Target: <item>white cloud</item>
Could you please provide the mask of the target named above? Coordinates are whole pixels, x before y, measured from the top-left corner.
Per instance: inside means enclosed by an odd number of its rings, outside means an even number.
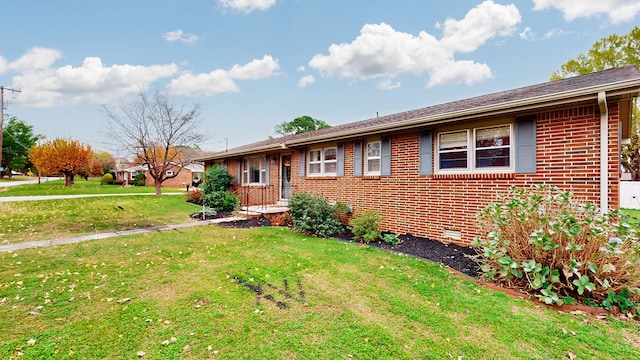
[[[230,78],[244,80],[256,80],[266,78],[274,75],[277,70],[279,70],[279,63],[269,55],[265,55],[262,59],[255,59],[245,65],[234,65],[229,71]]]
[[[589,17],[601,14],[607,15],[610,20],[613,24],[632,21],[640,11],[640,2],[636,0],[609,0],[587,1],[563,0],[533,0],[534,4],[533,10],[542,11],[550,8],[554,8],[562,12],[566,21],[570,21],[582,17]]]
[[[136,92],[146,89],[153,81],[176,74],[178,68],[176,64],[143,66],[121,65],[104,66],[100,58],[94,57],[86,57],[80,67],[68,65],[56,68],[53,64],[63,55],[58,50],[45,48],[33,48],[18,59],[8,63],[8,69],[17,73],[12,79],[12,87],[22,91],[16,102],[27,106],[44,107],[73,103],[103,103],[129,93]]]
[[[315,83],[315,77],[312,75],[306,75],[299,80],[298,87],[304,88],[305,87],[314,83]]]
[[[303,66],[298,66],[296,69],[296,71],[300,72],[304,72],[305,71],[305,67]]]
[[[195,93],[200,93],[206,95],[214,95],[225,92],[236,92],[240,91],[234,80],[256,80],[274,76],[279,68],[279,63],[267,54],[261,59],[256,59],[245,65],[235,65],[228,71],[220,69],[215,70],[209,73],[194,74],[190,72],[185,72],[177,78],[172,80],[168,86],[168,90],[172,93],[178,95],[187,95]]]
[[[233,10],[242,12],[247,14],[257,10],[262,11],[266,10],[270,8],[276,4],[276,0],[218,0],[218,3],[225,8],[229,8]]]
[[[525,27],[525,28],[521,33],[520,31],[519,35],[521,39],[531,40],[535,39],[536,35],[536,32],[532,31],[533,30],[529,27]]]
[[[448,83],[462,83],[469,85],[486,80],[493,76],[491,70],[488,65],[476,63],[472,61],[453,61],[434,72],[432,72],[428,83],[429,87],[440,85],[444,85]]]
[[[381,90],[393,90],[399,88],[401,86],[400,82],[392,83],[392,79],[385,79],[377,83],[377,88]]]
[[[9,64],[9,69],[19,72],[37,71],[50,68],[55,62],[62,57],[62,53],[55,49],[38,47],[34,47],[18,59]]]
[[[195,44],[200,38],[196,35],[187,33],[186,35],[181,29],[176,29],[176,30],[163,33],[163,37],[166,41],[171,42],[179,41],[186,44]]]
[[[462,20],[447,19],[443,24],[437,24],[444,31],[441,39],[422,31],[416,36],[396,30],[384,23],[363,25],[359,36],[350,43],[334,44],[330,46],[328,55],[317,54],[309,62],[310,67],[319,71],[326,76],[336,75],[355,80],[386,79],[382,82],[382,87],[400,85],[392,84],[392,79],[399,74],[408,72],[416,74],[428,73],[430,77],[429,86],[444,84],[444,81],[469,84],[493,77],[490,68],[485,64],[478,64],[472,61],[457,61],[454,54],[472,52],[494,37],[511,35],[522,18],[518,10],[514,5],[500,5],[487,0],[469,11]]]

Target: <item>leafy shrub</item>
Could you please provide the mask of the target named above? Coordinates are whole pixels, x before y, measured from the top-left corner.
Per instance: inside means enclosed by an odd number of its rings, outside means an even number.
[[[227,191],[217,191],[204,195],[203,200],[203,205],[214,210],[218,212],[224,212],[233,211],[237,209],[240,204],[239,200],[237,196],[232,194]]]
[[[355,214],[349,223],[350,223],[354,235],[354,240],[362,240],[366,243],[377,240],[381,238],[381,233],[379,230],[379,224],[382,220],[382,215],[378,212],[374,210],[365,210],[365,211]]]
[[[204,208],[204,209],[190,215],[191,218],[196,219],[205,219],[214,218],[217,216],[217,212],[213,209],[208,208]]]
[[[106,174],[104,174],[101,179],[101,185],[110,185],[114,183],[114,178],[112,174],[108,173]]]
[[[202,192],[198,189],[194,189],[196,190],[189,192],[185,195],[186,197],[186,202],[192,203],[197,205],[201,205],[203,204],[204,196]]]
[[[335,207],[329,204],[328,200],[321,196],[316,196],[306,193],[296,193],[289,201],[289,210],[293,224],[293,228],[299,231],[315,235],[321,237],[330,237],[343,230],[342,223],[339,221]]]
[[[232,184],[233,180],[233,176],[229,173],[227,169],[223,167],[218,165],[214,165],[206,171],[203,177],[203,182],[200,187],[205,195],[220,191],[224,192],[229,190]]]
[[[390,233],[387,233],[382,236],[382,239],[384,242],[393,246],[397,245],[401,242],[399,237],[398,236],[398,235]]]
[[[138,173],[134,178],[133,185],[136,186],[146,186],[146,177],[144,173]]]
[[[501,198],[502,202],[491,204],[479,214],[480,230],[485,236],[474,240],[473,244],[479,252],[477,259],[484,277],[503,282],[531,293],[547,304],[571,303],[576,298],[587,304],[595,304],[605,307],[615,305],[629,309],[638,306],[640,281],[640,245],[632,228],[620,220],[619,212],[601,215],[597,207],[589,203],[581,203],[574,200],[571,193],[539,185],[536,189],[525,190],[513,187],[510,196]]]

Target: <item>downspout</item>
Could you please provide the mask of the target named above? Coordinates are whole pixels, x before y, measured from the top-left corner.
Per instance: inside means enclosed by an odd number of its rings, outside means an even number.
[[[608,201],[608,108],[606,98],[606,91],[602,91],[598,93],[598,102],[600,110],[600,210],[602,214],[608,213],[609,202]]]

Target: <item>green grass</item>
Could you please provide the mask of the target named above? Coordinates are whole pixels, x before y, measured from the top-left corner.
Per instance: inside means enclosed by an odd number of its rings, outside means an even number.
[[[574,355],[579,359],[639,359],[640,325],[557,312],[535,304],[482,288],[475,281],[457,276],[438,264],[353,243],[302,236],[284,228],[226,229],[214,226],[101,240],[85,243],[0,254],[0,359],[23,354],[23,358],[58,359],[138,358],[136,353],[144,350],[148,359],[564,359]]]
[[[118,197],[94,197],[70,199],[17,202],[0,202],[0,245],[29,241],[44,240],[121,230],[126,230],[159,225],[182,223],[191,221],[188,216],[201,208],[186,202],[183,196],[137,196],[133,195]]]
[[[625,216],[627,221],[632,225],[636,227],[640,233],[640,210],[632,209],[621,209],[621,213]]]
[[[136,193],[155,193],[155,187],[139,187],[137,186],[125,187],[114,185],[100,185],[100,179],[92,179],[86,180],[80,179],[76,179],[74,185],[66,189],[64,180],[56,180],[44,182],[40,184],[31,184],[7,187],[2,187],[2,183],[0,183],[0,196],[28,196],[51,195],[66,195],[89,194],[118,194],[123,193],[127,194]],[[163,188],[162,192],[184,192],[179,189]]]

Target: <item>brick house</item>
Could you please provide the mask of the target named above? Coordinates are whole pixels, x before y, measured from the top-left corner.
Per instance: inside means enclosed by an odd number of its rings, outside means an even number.
[[[203,179],[204,167],[202,164],[192,163],[191,164],[179,165],[178,164],[167,167],[167,175],[172,175],[178,173],[175,177],[165,180],[162,185],[164,187],[186,189],[186,184],[189,184],[190,188],[194,182],[199,182]],[[116,180],[130,184],[138,173],[145,173],[145,186],[155,186],[155,181],[149,174],[148,167],[144,164],[135,166],[116,171]]]
[[[475,223],[477,213],[513,185],[520,187],[545,184],[571,191],[578,197],[598,205],[603,212],[619,207],[620,141],[629,137],[632,101],[640,90],[640,70],[633,65],[587,75],[515,89],[342,125],[307,133],[265,140],[201,157],[207,168],[215,164],[223,164],[235,178],[235,189],[244,205],[272,204],[289,199],[293,193],[306,192],[351,205],[354,212],[370,208],[383,214],[382,230],[401,234],[406,233],[466,245],[478,234]]]

